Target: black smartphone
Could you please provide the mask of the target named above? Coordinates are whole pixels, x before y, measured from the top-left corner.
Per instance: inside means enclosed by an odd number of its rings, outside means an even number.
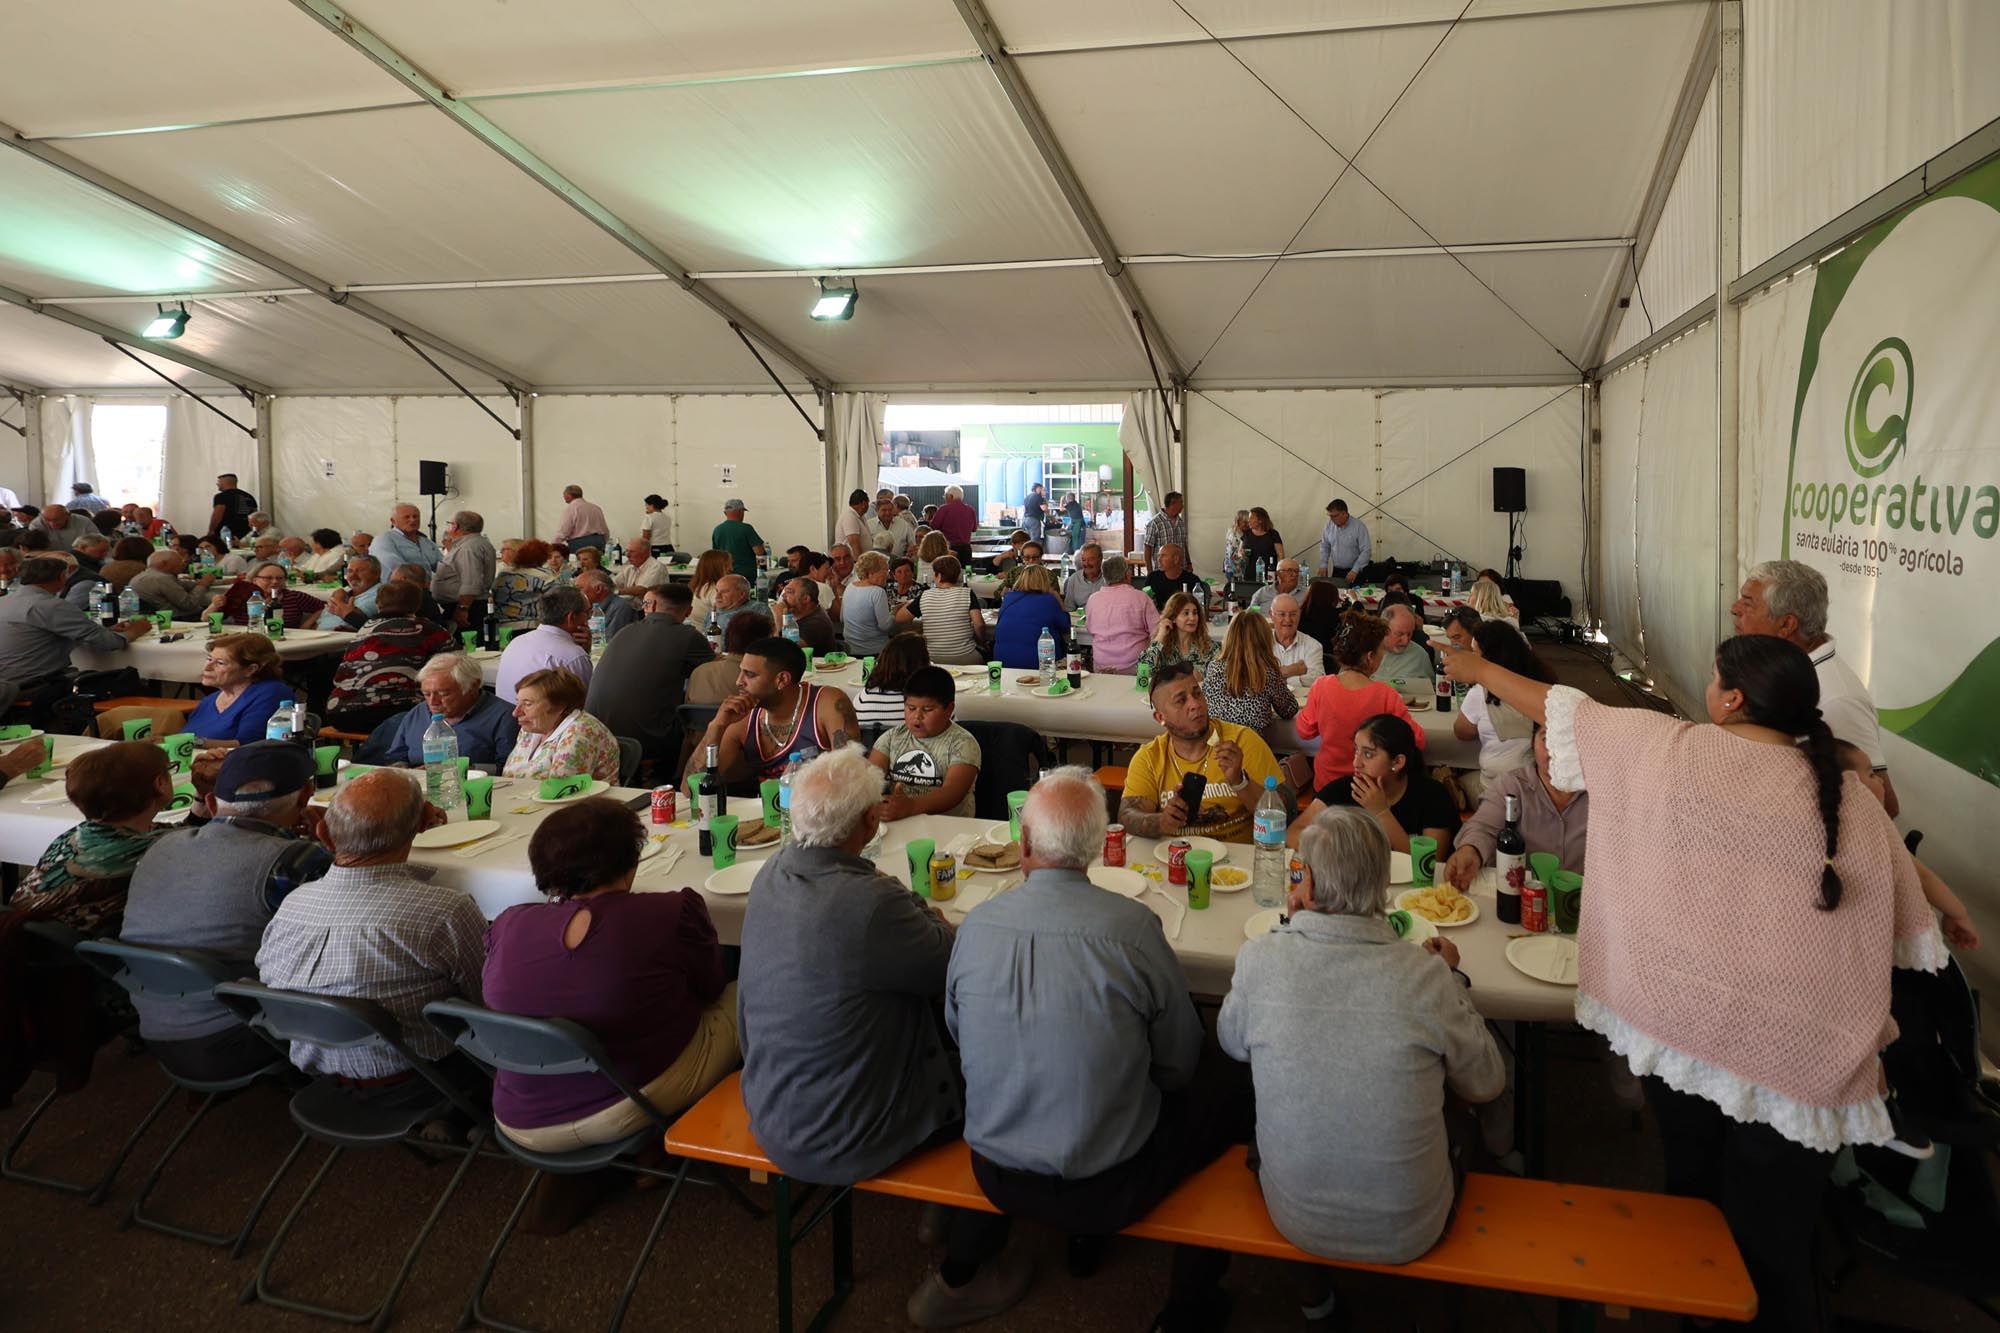
[[[1184,776],[1179,792],[1180,797],[1187,810],[1187,816],[1190,823],[1195,822],[1199,818],[1202,796],[1207,784],[1207,777],[1203,772],[1195,771]]]

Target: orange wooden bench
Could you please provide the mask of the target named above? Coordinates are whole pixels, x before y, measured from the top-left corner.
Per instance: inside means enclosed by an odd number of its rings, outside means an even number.
[[[153,696],[121,696],[97,701],[93,706],[94,712],[99,713],[118,707],[139,707],[176,710],[184,714],[192,713],[199,701],[194,699],[181,699]]]
[[[1432,1250],[1408,1264],[1393,1266],[1322,1259],[1292,1246],[1271,1221],[1241,1145],[1187,1180],[1125,1235],[1285,1260],[1555,1297],[1565,1326],[1587,1326],[1596,1308],[1641,1308],[1725,1321],[1748,1322],[1757,1310],[1754,1288],[1719,1209],[1703,1200],[1484,1174],[1470,1175],[1452,1224]],[[966,1209],[995,1212],[973,1177],[969,1149],[963,1140],[914,1154],[875,1178],[829,1193],[795,1231],[790,1183],[761,1150],[750,1129],[737,1075],[730,1076],[681,1117],[664,1139],[668,1152],[769,1177],[777,1190],[778,1328],[788,1333],[792,1326],[791,1249],[826,1216],[834,1217],[834,1290],[807,1328],[823,1329],[851,1289],[851,1189]]]

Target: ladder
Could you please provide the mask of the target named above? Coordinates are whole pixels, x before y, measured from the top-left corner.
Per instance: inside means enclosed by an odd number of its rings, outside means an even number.
[[[1068,498],[1075,496],[1081,499],[1081,481],[1083,461],[1083,447],[1075,443],[1047,443],[1042,446],[1043,479],[1051,507],[1059,511]]]

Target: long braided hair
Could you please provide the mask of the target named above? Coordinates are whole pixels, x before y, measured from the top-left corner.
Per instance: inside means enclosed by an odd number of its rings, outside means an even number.
[[[1747,634],[1726,639],[1718,648],[1714,664],[1722,687],[1743,692],[1745,715],[1754,723],[1787,733],[1811,765],[1817,787],[1817,803],[1825,834],[1825,855],[1818,905],[1821,910],[1834,910],[1842,897],[1842,882],[1832,862],[1838,853],[1839,817],[1843,776],[1836,754],[1836,742],[1819,711],[1819,681],[1808,654],[1790,642],[1771,636]]]

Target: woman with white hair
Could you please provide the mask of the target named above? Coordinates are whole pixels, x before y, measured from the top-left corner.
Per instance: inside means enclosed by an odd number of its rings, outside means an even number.
[[[1444,1094],[1479,1103],[1501,1096],[1507,1080],[1499,1051],[1469,997],[1454,945],[1435,937],[1419,949],[1401,941],[1384,917],[1390,846],[1379,825],[1362,809],[1326,808],[1298,841],[1305,872],[1288,899],[1289,920],[1242,947],[1216,1032],[1226,1053],[1250,1064],[1255,1085],[1260,1187],[1274,1224],[1295,1246],[1322,1257],[1374,1263],[1407,1263],[1431,1247],[1448,1224],[1465,1171]]]

